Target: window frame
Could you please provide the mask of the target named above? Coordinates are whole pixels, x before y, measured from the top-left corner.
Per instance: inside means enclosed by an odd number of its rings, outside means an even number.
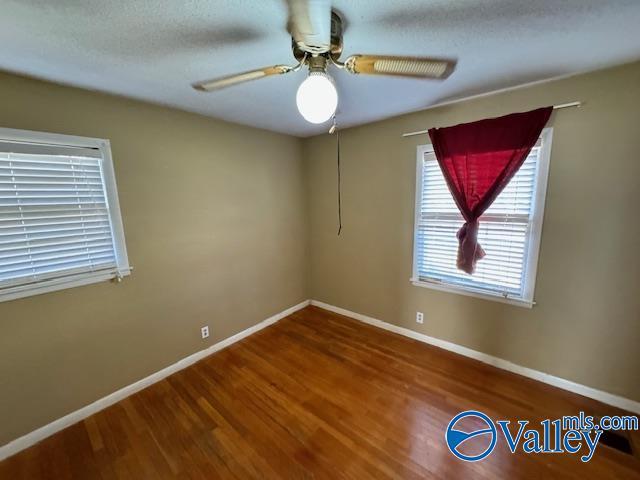
[[[109,214],[115,256],[117,267],[115,271],[102,271],[78,273],[60,277],[3,289],[0,286],[0,302],[8,301],[65,289],[116,279],[120,280],[124,277],[130,275],[132,268],[129,264],[114,168],[112,159],[110,141],[106,139],[86,137],[35,131],[4,128],[0,128],[0,139],[9,142],[21,142],[46,145],[67,146],[77,148],[86,148],[99,150],[101,157],[101,168]]]
[[[480,298],[528,308],[532,308],[535,303],[534,298],[541,241],[552,144],[553,127],[546,127],[540,135],[541,146],[537,164],[531,217],[527,239],[526,266],[522,297],[506,296],[483,289],[446,282],[434,279],[430,280],[420,279],[418,273],[418,235],[420,220],[422,190],[423,162],[425,153],[433,153],[433,144],[418,145],[416,156],[416,179],[413,248],[413,260],[412,275],[410,282],[415,286]]]

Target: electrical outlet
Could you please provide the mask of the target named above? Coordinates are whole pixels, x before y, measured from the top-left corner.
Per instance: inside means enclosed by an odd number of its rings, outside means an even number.
[[[421,312],[416,312],[416,322],[419,324],[423,324],[424,322],[424,314]]]
[[[209,327],[207,326],[205,326],[201,328],[201,335],[202,339],[209,337]]]

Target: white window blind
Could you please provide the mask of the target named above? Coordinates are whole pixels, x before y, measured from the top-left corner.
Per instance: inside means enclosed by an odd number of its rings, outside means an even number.
[[[551,141],[549,131],[538,142],[514,177],[481,218],[478,239],[486,253],[485,257],[477,262],[475,274],[470,275],[457,269],[456,264],[458,244],[456,234],[464,221],[449,191],[431,145],[419,148],[414,265],[414,282],[451,287],[461,290],[532,303],[542,211],[546,181],[549,146],[543,143]]]
[[[34,132],[0,131],[0,301],[67,287],[129,274],[120,216],[118,208],[108,143],[72,137],[43,134],[43,140]],[[53,139],[56,143],[43,143]]]

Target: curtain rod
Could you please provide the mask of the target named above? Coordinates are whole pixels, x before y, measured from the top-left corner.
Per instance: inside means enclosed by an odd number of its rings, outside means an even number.
[[[556,105],[554,105],[553,108],[554,110],[573,107],[579,107],[582,105],[582,101],[574,101],[576,102],[572,102]],[[422,130],[418,131],[404,133],[403,132],[402,137],[409,137],[428,133],[428,130]]]

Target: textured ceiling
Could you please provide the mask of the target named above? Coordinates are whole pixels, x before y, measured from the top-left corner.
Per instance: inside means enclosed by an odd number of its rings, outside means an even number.
[[[0,0],[0,68],[66,84],[94,89],[168,105],[222,119],[301,136],[323,132],[328,127],[308,124],[300,117],[295,105],[295,90],[304,77],[304,72],[264,79],[212,93],[202,93],[191,90],[190,82],[278,63],[293,63],[289,37],[285,30],[287,12],[284,0],[183,1],[167,0]],[[447,56],[458,58],[458,69],[444,82],[378,77],[352,76],[333,69],[340,97],[338,121],[343,125],[360,124],[450,100],[534,81],[608,66],[640,58],[640,0],[335,0],[333,4],[346,18],[345,54],[364,53]]]

